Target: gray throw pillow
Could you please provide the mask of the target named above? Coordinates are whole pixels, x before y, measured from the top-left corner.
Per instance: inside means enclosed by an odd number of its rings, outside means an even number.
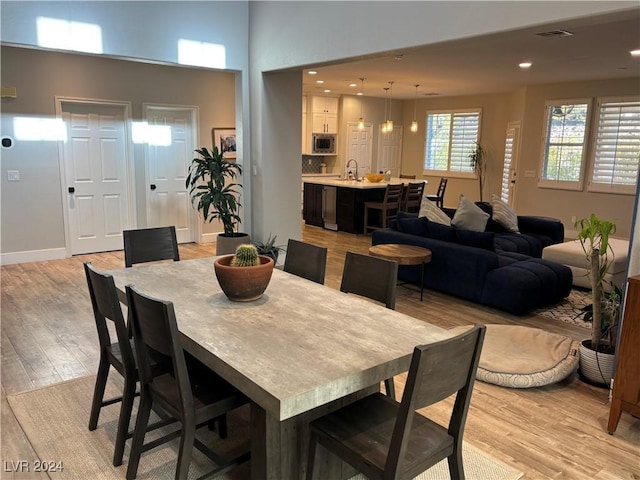
[[[516,212],[505,202],[500,197],[495,194],[491,194],[491,204],[493,215],[493,220],[509,231],[515,233],[519,233],[518,224],[518,220]]]
[[[439,223],[447,226],[451,225],[451,220],[444,211],[443,211],[431,200],[425,195],[422,199],[419,214],[418,212],[418,217],[425,217],[431,222]]]
[[[456,228],[480,232],[484,232],[486,227],[487,222],[490,216],[462,194],[461,194],[457,209],[451,222]]]

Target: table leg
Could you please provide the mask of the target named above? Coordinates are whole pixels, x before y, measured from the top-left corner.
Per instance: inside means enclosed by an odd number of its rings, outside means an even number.
[[[421,263],[420,280],[420,289],[421,295],[420,300],[423,301],[423,295],[424,271],[424,267],[425,263],[423,262]]]

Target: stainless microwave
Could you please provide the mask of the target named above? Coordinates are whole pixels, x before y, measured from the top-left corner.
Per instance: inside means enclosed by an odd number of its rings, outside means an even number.
[[[337,134],[332,134],[317,133],[312,135],[312,154],[336,154]]]

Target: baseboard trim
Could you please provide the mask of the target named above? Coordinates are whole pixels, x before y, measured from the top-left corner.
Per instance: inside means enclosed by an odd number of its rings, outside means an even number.
[[[4,253],[0,254],[0,265],[4,265],[42,261],[63,259],[67,257],[65,248],[56,248],[54,249],[48,249],[28,251]]]

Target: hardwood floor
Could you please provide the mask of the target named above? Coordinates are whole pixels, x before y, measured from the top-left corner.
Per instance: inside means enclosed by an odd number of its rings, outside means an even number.
[[[523,471],[526,479],[640,479],[640,420],[624,413],[616,433],[610,437],[605,430],[609,412],[608,391],[588,385],[573,376],[563,382],[546,387],[522,390],[504,388],[477,382],[472,399],[465,435],[466,441]],[[95,373],[98,359],[97,338],[82,265],[83,261],[92,261],[96,268],[105,270],[124,267],[123,251],[73,257],[62,260],[3,266],[1,272],[2,424],[2,463],[21,460],[33,460],[35,455],[7,404],[6,395]],[[422,303],[417,288],[398,287],[396,310],[445,328],[478,323],[526,325],[568,335],[578,339],[586,338],[586,329],[533,315],[517,317],[428,290]],[[329,248],[325,285],[338,289],[346,250],[367,253],[371,237],[358,236],[303,226],[303,240]],[[214,245],[180,244],[181,259],[214,255]],[[450,401],[426,410],[435,420],[445,421]],[[2,479],[35,477],[2,472]],[[401,392],[404,379],[400,375],[396,380],[396,389]]]

